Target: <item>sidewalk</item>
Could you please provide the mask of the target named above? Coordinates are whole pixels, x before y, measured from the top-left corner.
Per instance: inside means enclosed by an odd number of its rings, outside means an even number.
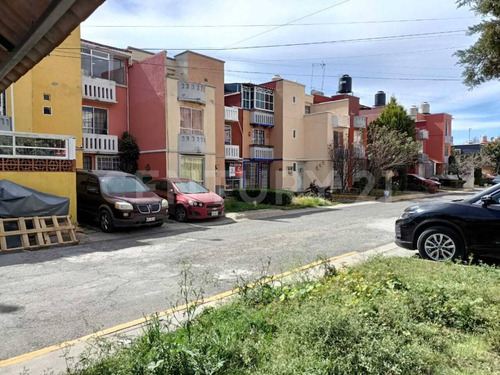
[[[65,371],[67,366],[66,359],[70,359],[76,362],[91,340],[98,337],[113,340],[118,340],[126,344],[131,339],[143,333],[142,328],[146,318],[140,318],[90,335],[8,359],[0,361],[0,374],[11,375],[18,375],[24,373],[32,375],[43,375],[52,371],[56,374]],[[363,262],[371,257],[379,255],[386,256],[394,256],[409,257],[415,253],[399,248],[393,242],[378,248],[361,253],[355,252],[348,253],[322,261],[315,262],[273,277],[273,280],[285,280],[296,277],[298,274],[306,272],[312,278],[320,277],[324,273],[326,262],[338,268],[348,267]],[[210,306],[216,306],[226,302],[239,291],[231,290],[196,302],[199,312],[204,308]],[[167,323],[174,316],[181,322],[183,318],[183,312],[188,306],[181,306],[158,313],[161,321]]]

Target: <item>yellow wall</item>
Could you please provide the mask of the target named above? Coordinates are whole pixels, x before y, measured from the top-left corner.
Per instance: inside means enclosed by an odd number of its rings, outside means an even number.
[[[70,198],[70,208],[69,213],[72,217],[72,221],[76,223],[76,173],[70,172],[0,172],[0,179],[5,179],[30,188],[41,191],[45,193],[53,194],[58,196]]]
[[[39,133],[74,136],[76,140],[76,168],[82,168],[82,111],[81,76],[80,41],[80,30],[78,26],[63,43],[14,84],[6,90],[8,115],[13,117],[15,131],[22,132]],[[76,223],[76,174],[71,172],[0,172],[0,179],[7,179],[19,184],[47,193],[71,198],[70,214]],[[43,115],[43,106],[52,106],[52,115]],[[14,116],[12,112],[12,89],[14,93]],[[50,101],[44,101],[43,94],[50,94]]]

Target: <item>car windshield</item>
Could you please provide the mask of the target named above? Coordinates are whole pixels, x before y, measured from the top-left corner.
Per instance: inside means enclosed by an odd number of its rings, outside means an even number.
[[[194,181],[183,181],[181,182],[176,182],[175,185],[180,192],[184,194],[190,194],[207,193],[210,191],[201,185]]]
[[[500,189],[500,184],[492,186],[488,189],[482,191],[476,194],[467,201],[470,203],[474,203],[480,200],[482,196],[491,195],[499,191]]]
[[[135,193],[142,193],[150,191],[145,185],[134,177],[113,177],[103,177],[100,179],[101,185],[101,189],[107,194],[114,195],[112,194]]]

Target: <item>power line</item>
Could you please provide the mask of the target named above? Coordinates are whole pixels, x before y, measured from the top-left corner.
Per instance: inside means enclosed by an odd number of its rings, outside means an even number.
[[[277,26],[288,27],[315,26],[353,25],[362,24],[373,24],[394,23],[417,22],[437,21],[456,20],[475,19],[475,17],[447,17],[443,18],[431,18],[409,19],[383,20],[360,21],[344,22],[327,22],[305,23],[273,24],[229,24],[223,25],[217,24],[195,25],[98,25],[100,24],[92,25],[81,24],[83,28],[244,28],[273,27]]]
[[[297,19],[293,20],[281,25],[279,25],[273,28],[251,36],[246,38],[230,44],[225,47],[231,47],[240,43],[257,37],[275,30],[288,25],[293,24],[293,23],[304,19],[320,13],[333,8],[341,5],[350,1],[351,0],[345,0],[340,2],[322,9],[306,15]]]

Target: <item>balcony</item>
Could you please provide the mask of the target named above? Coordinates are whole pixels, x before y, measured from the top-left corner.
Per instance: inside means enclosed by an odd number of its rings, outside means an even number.
[[[201,135],[192,134],[188,134],[178,133],[178,151],[184,153],[189,153],[202,154],[206,153],[206,140],[205,136]]]
[[[366,157],[366,151],[364,147],[362,146],[353,146],[352,151],[353,158],[358,159],[365,159]]]
[[[354,127],[360,129],[365,129],[367,125],[367,117],[365,116],[355,116],[354,119]]]
[[[0,131],[12,131],[12,124],[11,117],[9,116],[4,116],[0,115]]]
[[[419,130],[417,135],[417,139],[420,140],[428,140],[429,138],[429,131],[427,130]]]
[[[250,158],[256,160],[274,160],[274,148],[270,146],[250,146]]]
[[[82,97],[86,99],[103,102],[113,103],[117,103],[116,98],[116,84],[114,81],[86,76],[82,76]]]
[[[178,100],[181,101],[193,102],[201,104],[205,104],[205,85],[196,83],[184,82],[178,81]]]
[[[86,153],[109,154],[118,154],[118,137],[115,135],[109,135],[91,134],[83,133],[83,151]]]
[[[449,164],[449,156],[444,156],[444,162],[443,160],[444,164]]]
[[[227,107],[226,105],[225,110],[225,121],[239,122],[238,121],[238,108],[236,107]]]
[[[429,158],[428,154],[420,153],[419,152],[418,158],[418,162],[421,163],[427,163],[429,162]]]
[[[453,144],[453,136],[445,136],[445,143],[448,144]]]
[[[274,127],[274,114],[272,113],[262,112],[256,111],[252,111],[250,117],[250,124],[256,126],[270,127]]]
[[[239,160],[239,145],[225,145],[225,159],[228,160]]]
[[[345,128],[349,129],[350,127],[350,116],[337,115],[333,115],[332,122],[333,127],[336,128]]]
[[[75,160],[76,152],[76,141],[74,136],[44,134],[38,133],[29,133],[5,131],[0,131],[0,158],[31,159],[42,159],[65,160]]]

